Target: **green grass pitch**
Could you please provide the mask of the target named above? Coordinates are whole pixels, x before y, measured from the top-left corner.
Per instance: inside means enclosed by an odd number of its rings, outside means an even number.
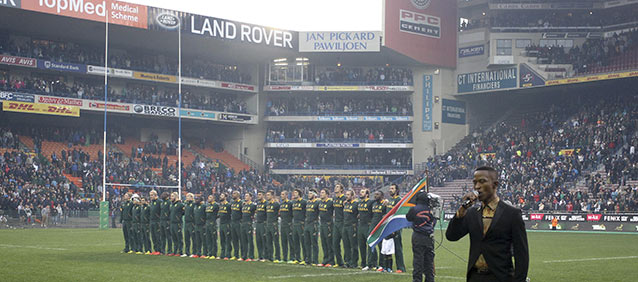
[[[329,269],[307,266],[253,262],[243,262],[122,254],[123,242],[120,228],[104,231],[89,229],[41,229],[9,230],[0,230],[0,281],[215,281],[322,281],[385,281],[411,281],[410,274],[392,274],[340,269]],[[638,234],[600,234],[557,232],[528,232],[531,259],[529,276],[532,281],[638,281]],[[458,242],[444,241],[442,246],[436,250],[436,263],[437,281],[464,281],[468,242],[467,237]],[[409,230],[405,230],[403,234],[405,258],[409,273],[411,271],[412,257]],[[435,239],[440,240],[441,233],[437,231]]]

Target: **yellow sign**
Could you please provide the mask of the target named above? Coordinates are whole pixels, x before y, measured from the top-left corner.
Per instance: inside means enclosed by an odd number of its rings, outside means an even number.
[[[630,72],[614,73],[588,76],[569,78],[565,79],[551,80],[546,82],[546,86],[558,85],[578,83],[606,80],[615,79],[634,77],[638,77],[638,71],[632,71]]]
[[[573,152],[580,152],[580,149],[564,149],[560,151],[559,152],[559,156],[571,156],[575,153]]]
[[[178,82],[176,76],[151,73],[141,72],[134,72],[133,75],[134,78],[144,80],[154,81],[159,82],[174,83]]]
[[[360,90],[360,87],[358,86],[321,86],[316,90],[323,91],[356,91]]]
[[[80,108],[76,106],[57,105],[41,104],[26,102],[7,101],[3,101],[3,111],[30,113],[42,114],[53,115],[65,116],[80,117]]]
[[[488,160],[488,158],[494,159],[496,156],[496,154],[494,153],[481,153],[480,156],[482,160]]]

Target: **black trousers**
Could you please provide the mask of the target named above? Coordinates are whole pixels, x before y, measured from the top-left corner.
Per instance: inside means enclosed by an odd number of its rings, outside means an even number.
[[[434,239],[428,235],[421,234],[415,232],[412,236],[413,258],[413,282],[423,282],[423,276],[425,276],[425,282],[434,282]]]
[[[491,273],[480,274],[474,271],[470,271],[467,282],[487,282],[498,281],[498,279],[494,274],[490,272]]]

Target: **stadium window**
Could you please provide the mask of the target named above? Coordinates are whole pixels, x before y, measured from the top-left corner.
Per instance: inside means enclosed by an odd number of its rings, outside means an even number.
[[[497,46],[496,50],[497,54],[495,55],[512,55],[512,40],[510,39],[498,39],[497,42]]]
[[[515,44],[516,48],[526,48],[531,46],[532,40],[530,39],[516,39],[516,43]]]

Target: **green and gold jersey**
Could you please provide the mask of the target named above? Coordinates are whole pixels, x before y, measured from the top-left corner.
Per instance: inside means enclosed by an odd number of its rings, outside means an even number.
[[[256,208],[256,207],[255,203],[251,202],[243,202],[242,204],[242,208],[241,212],[242,212],[241,222],[252,222],[253,219],[255,214]]]
[[[259,223],[262,223],[266,221],[266,216],[267,218],[266,211],[266,207],[267,203],[266,200],[261,200],[263,201],[258,201],[256,205],[256,210],[255,221]]]
[[[334,210],[334,203],[332,199],[328,198],[320,201],[319,206],[319,217],[322,223],[328,223],[332,222],[333,218]]]
[[[315,222],[318,220],[319,212],[319,206],[320,202],[318,198],[313,199],[315,200],[310,200],[306,202],[306,207],[305,222],[310,223]]]

